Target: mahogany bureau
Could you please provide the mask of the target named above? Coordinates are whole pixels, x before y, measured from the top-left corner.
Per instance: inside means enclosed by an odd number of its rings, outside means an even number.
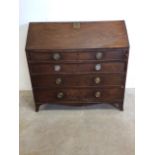
[[[53,104],[76,105],[85,105],[103,103],[108,103],[122,110],[123,110],[123,105],[128,58],[129,52],[129,43],[125,23],[124,21],[107,21],[103,22],[74,22],[76,23],[68,22],[64,23],[48,22],[34,22],[29,24],[26,48],[26,53],[30,74],[36,110],[37,112],[41,104]]]

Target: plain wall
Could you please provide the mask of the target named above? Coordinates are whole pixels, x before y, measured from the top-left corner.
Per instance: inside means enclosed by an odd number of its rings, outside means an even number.
[[[32,21],[87,21],[120,20],[125,20],[126,22],[129,37],[130,45],[130,54],[129,59],[127,79],[126,83],[126,87],[131,88],[135,88],[135,82],[134,78],[135,72],[135,58],[134,54],[136,50],[136,46],[135,42],[138,36],[135,35],[135,31],[139,28],[135,25],[137,17],[135,14],[136,9],[133,4],[126,1],[120,0],[115,1],[113,0],[104,1],[106,0],[92,0],[94,1],[86,0],[57,0],[20,0],[20,17],[19,34],[20,32],[19,39],[19,76],[19,90],[31,90],[31,86],[26,57],[25,50],[26,36],[27,38],[28,23]]]

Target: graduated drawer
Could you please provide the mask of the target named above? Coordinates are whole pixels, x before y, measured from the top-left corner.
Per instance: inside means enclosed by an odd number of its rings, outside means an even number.
[[[79,99],[79,103],[81,101],[91,101],[89,102],[98,101],[113,101],[120,100],[124,97],[123,96],[124,89],[119,87],[111,87],[107,88],[77,88],[72,88],[64,89],[66,88],[54,89],[36,89],[34,90],[34,94],[36,102],[55,102],[78,101]]]
[[[90,72],[94,72],[99,73],[97,72],[110,73],[119,73],[124,72],[125,68],[125,63],[123,62],[100,62],[102,63],[97,62],[94,62],[90,63],[31,63],[30,68],[31,73],[45,74],[68,73],[76,73],[80,72],[81,73]]]
[[[71,86],[69,87],[84,86],[97,86],[114,85],[124,85],[124,74],[93,74],[94,75],[90,74],[86,75],[42,75],[32,76],[32,83],[33,87],[66,87]]]
[[[33,61],[44,61],[49,60],[47,61],[53,60],[51,61],[66,60],[77,60],[78,56],[77,57],[77,52],[29,52],[29,59]]]
[[[73,52],[29,52],[29,54],[30,60],[35,61],[50,61],[73,60],[114,60],[112,59],[122,60],[126,58],[126,56],[127,52],[120,50],[110,50],[106,51],[89,51]]]

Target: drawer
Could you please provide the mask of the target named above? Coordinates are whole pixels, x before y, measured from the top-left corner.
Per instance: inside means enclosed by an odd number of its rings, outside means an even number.
[[[30,60],[38,61],[51,60],[55,61],[62,60],[77,60],[78,56],[77,58],[77,53],[75,52],[29,52],[30,58]]]
[[[112,87],[108,88],[99,88],[93,89],[83,88],[77,89],[73,88],[67,89],[64,88],[60,89],[36,89],[34,90],[34,94],[36,102],[60,102],[75,101],[79,101],[77,100],[84,101],[96,102],[103,101],[111,101],[122,100],[123,96],[123,91],[124,89],[117,87]]]
[[[123,51],[119,50],[120,51],[116,50],[118,51],[114,50],[109,50],[111,51],[102,51],[86,52],[79,52],[78,55],[78,60],[124,60],[126,57],[127,55],[128,54]]]
[[[47,61],[45,60],[51,61],[68,60],[125,60],[123,59],[127,56],[125,52],[120,50],[112,50],[108,51],[91,51],[71,52],[29,52],[29,54],[30,60],[35,61]]]
[[[92,62],[94,63],[78,63],[80,64],[72,63],[59,63],[55,64],[51,63],[35,63],[30,65],[30,69],[31,73],[39,73],[43,74],[45,73],[49,74],[56,73],[54,74],[61,73],[78,73],[93,72],[100,73],[98,72],[109,73],[120,73],[124,72],[125,68],[125,63],[123,62],[108,62],[96,63]]]
[[[104,62],[100,63],[82,63],[78,64],[78,68],[77,71],[82,73],[89,72],[94,72],[99,73],[97,72],[108,73],[119,73],[124,72],[125,67],[125,63],[123,62]]]
[[[33,87],[69,87],[67,86],[72,87],[83,86],[81,87],[88,86],[98,86],[115,85],[124,85],[124,74],[99,74],[91,75],[93,74],[89,74],[87,75],[42,75],[32,76],[32,83]]]
[[[58,64],[42,63],[34,63],[36,64],[31,64],[30,67],[30,71],[33,73],[42,73],[40,74],[44,73],[42,74],[47,73],[49,74],[56,73],[54,74],[59,73],[64,73],[69,72],[67,73],[72,73],[76,72],[77,68],[77,64],[68,64],[70,63],[64,64]]]

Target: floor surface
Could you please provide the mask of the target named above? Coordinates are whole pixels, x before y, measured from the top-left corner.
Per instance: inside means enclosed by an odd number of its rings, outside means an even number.
[[[109,105],[97,105],[82,107],[73,107],[53,105],[49,106],[42,106],[37,114],[34,110],[34,103],[31,91],[21,91],[20,94],[20,155],[134,155],[134,149],[135,145],[134,134],[135,125],[134,118],[134,103],[135,93],[134,89],[126,89],[124,112],[120,111]]]

